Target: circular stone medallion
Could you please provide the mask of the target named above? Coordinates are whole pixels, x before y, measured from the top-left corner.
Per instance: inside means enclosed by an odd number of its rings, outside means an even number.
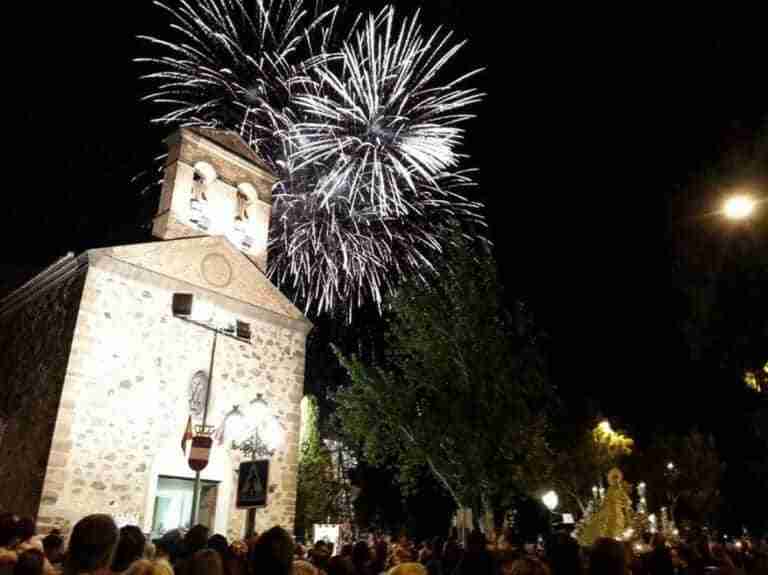
[[[233,272],[230,264],[224,256],[215,252],[204,257],[201,263],[201,272],[203,277],[208,284],[217,287],[226,287],[231,283]]]

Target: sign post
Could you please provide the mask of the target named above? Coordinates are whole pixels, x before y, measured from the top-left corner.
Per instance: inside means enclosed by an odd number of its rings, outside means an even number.
[[[241,463],[239,468],[238,485],[236,507],[242,509],[248,509],[248,518],[246,528],[246,537],[252,537],[254,530],[256,509],[266,507],[267,502],[269,479],[269,460],[254,460]]]

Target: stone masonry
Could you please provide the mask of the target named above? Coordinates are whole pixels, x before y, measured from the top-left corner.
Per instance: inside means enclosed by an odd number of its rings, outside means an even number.
[[[245,404],[261,391],[285,428],[285,446],[271,462],[268,507],[257,512],[257,530],[278,524],[292,530],[294,518],[299,424],[308,323],[283,307],[287,301],[249,261],[222,238],[205,237],[121,248],[89,251],[89,265],[53,438],[38,519],[42,529],[57,527],[65,530],[86,513],[103,512],[137,517],[144,530],[149,530],[158,475],[192,477],[179,447],[188,413],[187,390],[192,375],[199,370],[208,371],[213,333],[172,316],[171,307],[173,292],[193,293],[197,299],[225,309],[251,324],[253,336],[251,345],[219,335],[216,350],[209,421],[215,425],[234,404]],[[230,451],[227,445],[215,445],[210,465],[202,477],[220,482],[216,530],[230,537],[241,536],[246,512],[234,508],[239,453]],[[196,285],[181,272],[166,276],[150,268],[174,270],[181,244],[189,269],[205,270],[205,262],[214,253],[228,268],[230,293],[222,286],[207,285],[201,271]],[[255,297],[258,286],[274,298]],[[250,289],[237,290],[238,281]]]
[[[60,404],[60,398],[69,356],[73,332],[85,276],[85,270],[76,270],[62,281],[41,282],[40,291],[22,306],[15,309],[0,310],[0,418],[6,422],[5,432],[0,439],[0,510],[12,510],[21,514],[34,516],[40,503],[54,424]],[[63,487],[55,474],[49,476],[49,486]]]
[[[180,447],[189,412],[192,376],[210,370],[213,345],[216,338],[208,423],[217,426],[234,405],[245,405],[262,393],[284,429],[284,446],[271,458],[267,508],[257,511],[257,531],[276,525],[293,530],[301,402],[304,379],[306,337],[312,325],[265,276],[273,179],[256,154],[236,133],[183,129],[168,139],[169,153],[154,234],[164,241],[92,250],[76,258],[68,255],[0,303],[0,508],[35,516],[42,531],[57,527],[65,533],[85,514],[103,512],[137,524],[148,532],[152,528],[159,478],[190,479],[194,476]],[[246,513],[235,508],[239,454],[227,443],[214,446],[202,479],[216,484],[205,500],[206,516],[214,518],[213,530],[233,538],[242,536]],[[174,293],[193,294],[195,306],[231,323],[235,318],[251,325],[251,341],[233,339],[172,315]]]

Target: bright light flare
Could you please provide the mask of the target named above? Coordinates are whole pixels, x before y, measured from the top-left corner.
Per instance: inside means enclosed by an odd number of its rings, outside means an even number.
[[[555,492],[550,490],[542,496],[542,501],[544,504],[550,511],[554,511],[557,507],[559,503],[559,497]]]
[[[607,434],[612,434],[613,432],[612,428],[609,421],[605,420],[601,422],[600,422],[598,426],[598,428],[602,433]]]
[[[726,218],[732,220],[744,220],[749,218],[754,214],[757,204],[756,200],[752,196],[745,194],[740,194],[729,197],[724,203],[723,208],[723,212]]]

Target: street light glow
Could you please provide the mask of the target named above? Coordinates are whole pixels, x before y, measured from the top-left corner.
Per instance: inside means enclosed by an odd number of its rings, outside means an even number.
[[[725,217],[731,220],[744,220],[752,216],[755,210],[757,202],[753,197],[745,194],[740,194],[729,197],[724,203],[723,210]]]
[[[674,470],[675,468],[675,466],[673,462],[669,462],[667,465],[667,469],[670,471]]]
[[[547,508],[552,512],[558,506],[559,502],[559,497],[555,492],[550,490],[542,496],[542,501]]]

